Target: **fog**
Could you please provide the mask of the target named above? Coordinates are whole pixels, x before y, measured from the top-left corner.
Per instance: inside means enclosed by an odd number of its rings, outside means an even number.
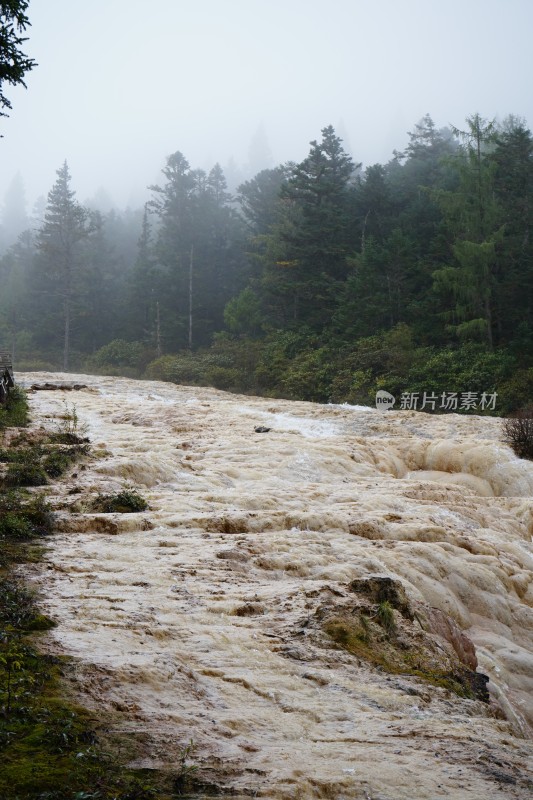
[[[477,111],[489,118],[513,113],[532,120],[532,97],[527,85],[533,60],[529,39],[533,10],[528,0],[429,3],[416,0],[370,3],[357,0],[333,0],[326,5],[318,0],[241,0],[184,2],[180,0],[153,0],[149,7],[138,0],[32,0],[28,13],[32,25],[25,51],[40,64],[27,78],[27,90],[18,87],[7,92],[14,106],[10,118],[1,120],[0,166],[1,196],[20,170],[30,206],[38,196],[48,191],[64,158],[68,160],[80,201],[88,200],[104,186],[117,206],[142,203],[147,185],[156,181],[166,156],[180,149],[193,166],[207,168],[218,160],[228,172],[239,170],[230,182],[282,161],[303,159],[311,139],[319,138],[321,128],[332,123],[355,159],[366,164],[388,161],[394,148],[402,149],[414,124],[428,111],[439,126],[462,123],[467,115]]]

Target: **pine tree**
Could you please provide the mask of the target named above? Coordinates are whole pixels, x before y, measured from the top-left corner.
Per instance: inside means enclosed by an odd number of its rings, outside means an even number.
[[[57,180],[49,193],[44,222],[37,235],[36,245],[40,255],[39,263],[42,289],[61,301],[63,324],[63,369],[68,371],[71,340],[71,325],[74,306],[81,296],[82,244],[93,230],[88,211],[75,200],[75,193],[70,187],[71,178],[66,160],[63,165],[57,172]]]
[[[496,147],[489,156],[494,166],[494,190],[500,206],[504,228],[504,241],[498,256],[498,319],[500,337],[514,338],[518,329],[524,331],[522,350],[527,342],[527,351],[531,352],[531,339],[530,334],[533,318],[533,136],[522,120],[510,116],[496,135]]]
[[[161,323],[172,348],[189,347],[208,344],[213,333],[223,326],[223,309],[229,299],[243,287],[240,272],[243,264],[241,223],[231,205],[232,198],[228,192],[224,175],[220,165],[216,164],[208,173],[200,169],[192,170],[183,155],[178,152],[168,158],[164,171],[166,185],[151,187],[155,195],[148,206],[158,215],[160,223],[155,251],[164,294],[161,306]]]
[[[162,173],[166,180],[162,186],[154,185],[149,187],[153,195],[147,206],[159,219],[159,225],[155,253],[163,293],[159,310],[160,328],[163,332],[163,337],[173,350],[185,345],[188,337],[189,319],[190,276],[191,254],[194,263],[192,196],[195,186],[195,177],[186,158],[179,150],[168,157]]]
[[[161,342],[158,336],[157,313],[159,306],[161,290],[159,283],[159,274],[155,261],[152,228],[149,218],[149,210],[145,204],[142,221],[141,231],[137,244],[137,255],[129,283],[129,306],[131,311],[128,327],[134,339],[154,345],[158,355],[161,355]]]
[[[271,261],[263,279],[263,291],[273,312],[272,321],[278,324],[293,326],[304,320],[313,329],[321,329],[330,321],[335,305],[339,282],[345,279],[348,271],[347,258],[351,242],[350,219],[350,193],[355,166],[351,158],[343,150],[341,140],[336,136],[333,127],[323,128],[321,142],[312,141],[309,154],[303,162],[292,167],[290,176],[281,190],[281,218],[270,234],[266,258]]]
[[[460,184],[458,192],[441,192],[438,196],[453,238],[451,249],[453,261],[434,273],[435,287],[442,297],[447,298],[448,309],[444,313],[458,336],[463,339],[475,339],[483,341],[492,349],[493,344],[494,312],[497,260],[497,248],[502,240],[501,211],[495,198],[494,185],[494,166],[488,157],[494,145],[495,122],[489,122],[476,114],[466,119],[468,127],[466,131],[453,130],[463,141],[458,158]]]
[[[282,186],[288,175],[288,170],[285,166],[272,169],[262,170],[252,179],[238,186],[238,200],[241,212],[249,228],[252,236],[259,236],[269,233],[273,225],[279,221],[281,210],[280,198]]]
[[[25,73],[30,71],[36,66],[36,62],[21,51],[20,46],[28,39],[20,35],[30,24],[28,18],[25,13],[29,4],[29,0],[11,0],[0,3],[0,116],[7,116],[6,112],[1,109],[12,109],[11,103],[4,93],[3,84],[7,83],[13,86],[19,85],[26,86],[24,79]]]

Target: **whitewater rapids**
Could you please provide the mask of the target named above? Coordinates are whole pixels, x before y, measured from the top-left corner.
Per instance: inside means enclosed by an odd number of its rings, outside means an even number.
[[[137,766],[172,769],[182,748],[194,739],[196,760],[207,779],[244,797],[397,800],[527,798],[533,785],[532,756],[533,690],[533,463],[521,461],[501,441],[501,421],[495,418],[388,411],[237,396],[211,389],[105,377],[36,373],[20,375],[20,383],[75,381],[88,387],[77,392],[37,391],[29,396],[34,427],[53,426],[73,403],[91,441],[92,456],[50,489],[57,512],[57,532],[49,541],[43,563],[31,568],[46,612],[59,624],[49,635],[49,648],[73,656],[79,672],[78,692],[88,706],[121,716],[120,729],[142,739],[145,751]],[[344,596],[350,580],[382,574],[401,581],[410,600],[438,609],[451,617],[475,645],[479,671],[488,675],[491,704],[464,699],[413,677],[387,674],[307,630],[320,604]],[[133,485],[148,500],[150,510],[137,514],[93,514],[89,502],[99,492],[112,492]]]

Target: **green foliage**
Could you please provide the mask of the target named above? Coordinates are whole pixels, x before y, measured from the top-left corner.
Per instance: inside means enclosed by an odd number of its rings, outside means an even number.
[[[241,211],[254,236],[266,235],[280,218],[282,214],[281,190],[290,170],[281,166],[274,169],[267,169],[260,172],[252,179],[238,187],[238,199]]]
[[[8,487],[18,487],[41,486],[47,484],[47,475],[41,464],[37,463],[17,462],[9,465],[4,480],[4,485]]]
[[[237,297],[231,299],[226,306],[224,310],[224,322],[229,331],[235,334],[241,334],[253,336],[257,336],[261,333],[262,325],[262,317],[260,303],[256,294],[250,287],[246,287]]]
[[[475,114],[467,119],[463,130],[438,129],[428,114],[413,127],[406,150],[384,165],[374,164],[362,171],[350,160],[333,128],[325,127],[302,162],[263,171],[239,188],[240,219],[218,164],[210,172],[192,168],[180,151],[170,155],[144,212],[91,214],[76,205],[66,164],[60,169],[36,243],[24,237],[1,258],[0,336],[14,342],[21,362],[57,366],[63,356],[94,371],[152,378],[237,391],[325,401],[373,403],[375,391],[498,391],[498,411],[509,414],[528,403],[533,387],[529,373],[533,347],[533,137],[523,121],[510,117],[497,126]],[[69,266],[61,262],[58,232],[62,203],[72,211],[73,260]],[[0,408],[0,427],[8,424]]]
[[[27,425],[29,420],[28,413],[28,404],[26,394],[21,387],[16,385],[9,393],[7,401],[4,406],[0,406],[0,430],[9,427],[22,427]]]
[[[321,402],[326,402],[330,399],[331,383],[334,372],[330,349],[326,347],[319,347],[298,354],[293,358],[278,382],[283,395],[290,398]]]
[[[28,38],[20,36],[30,24],[26,12],[30,0],[12,0],[1,4],[0,9],[0,116],[7,116],[5,109],[12,109],[11,103],[4,93],[3,83],[13,86],[21,85],[26,86],[24,80],[25,74],[33,69],[37,64],[33,59],[28,57],[20,48]]]
[[[14,447],[0,450],[0,461],[9,464],[3,480],[4,487],[35,486],[47,484],[47,477],[56,478],[63,474],[70,465],[88,451],[87,444],[74,431],[79,429],[77,418],[69,415],[68,419],[63,420],[62,429],[49,435],[49,441],[58,442],[57,446],[38,442],[32,443],[28,446]]]
[[[94,511],[105,513],[133,513],[145,511],[148,507],[146,500],[138,493],[132,489],[125,489],[119,493],[107,495],[99,495],[94,501],[92,507]]]
[[[503,382],[498,383],[499,400],[499,407],[504,414],[513,414],[526,406],[533,395],[533,368],[523,369],[517,366],[517,359],[512,357],[510,353],[508,356],[511,367],[508,374]]]
[[[312,141],[308,156],[299,164],[293,165],[281,190],[284,213],[266,236],[265,270],[261,284],[268,319],[274,326],[292,327],[303,325],[317,331],[328,325],[334,312],[339,284],[346,276],[351,234],[349,222],[350,182],[356,167],[342,147],[342,140],[337,137],[333,128],[329,126],[322,130],[321,142]]]
[[[139,242],[139,256],[136,273],[136,297],[140,299],[138,287],[145,287],[145,303],[139,303],[144,330],[159,353],[164,342],[176,349],[208,344],[214,332],[222,327],[224,305],[247,284],[247,270],[244,262],[242,222],[231,205],[223,173],[218,163],[207,173],[200,169],[192,170],[183,154],[178,151],[168,157],[163,172],[165,184],[150,187],[153,195],[147,206],[159,219],[157,237],[151,251],[145,228]]]
[[[390,391],[405,391],[406,379],[413,365],[416,355],[411,328],[401,323],[394,328],[374,336],[359,339],[353,347],[345,346],[337,355],[331,354],[336,368],[329,395],[334,402],[346,402],[358,404],[373,404],[376,390],[384,388]],[[419,354],[424,358],[427,351],[423,351]]]
[[[422,397],[424,392],[440,395],[444,392],[472,392],[479,393],[496,391],[498,395],[496,413],[505,413],[515,401],[511,387],[515,378],[515,359],[505,351],[491,351],[481,344],[468,343],[459,347],[435,348],[414,348],[408,329],[400,328],[377,336],[359,340],[355,348],[344,355],[342,368],[336,373],[331,386],[331,397],[336,402],[373,403],[376,391],[382,389],[389,391],[398,398],[402,392],[417,393]]]
[[[27,630],[31,620],[35,619],[35,599],[34,594],[24,587],[21,582],[14,579],[6,578],[0,578],[0,630],[10,629]]]
[[[0,652],[0,669],[4,671],[5,686],[4,690],[6,699],[5,708],[6,715],[9,716],[11,712],[11,706],[13,690],[13,677],[15,672],[21,670],[23,655],[15,646],[12,642],[9,647]]]
[[[264,342],[255,371],[255,375],[258,386],[262,389],[283,395],[286,390],[283,385],[292,361],[300,355],[304,357],[310,347],[319,340],[307,330],[298,331],[288,331],[280,330],[271,333]]]
[[[470,343],[457,348],[448,348],[440,350],[433,349],[426,352],[422,358],[417,357],[407,377],[407,391],[459,392],[474,391],[472,392],[495,391],[500,392],[505,383],[513,377],[514,359],[504,351],[489,351],[483,346]],[[500,404],[499,411],[504,413],[505,409]]]
[[[201,351],[193,353],[187,351],[174,355],[163,356],[149,364],[146,375],[151,379],[161,380],[186,385],[212,386],[222,389],[242,390],[246,388],[246,379],[238,365],[234,364],[233,358],[237,348],[230,344],[227,349],[220,345],[210,351]]]
[[[49,477],[54,478],[60,477],[65,472],[75,459],[77,457],[77,453],[72,449],[66,450],[53,450],[44,457],[42,465],[45,472]]]
[[[30,493],[23,490],[0,491],[0,570],[22,557],[27,560],[34,560],[37,554],[35,546],[31,550],[30,542],[37,537],[41,537],[50,532],[52,521],[52,515],[49,507],[43,495]]]
[[[146,371],[147,377],[154,380],[159,380],[185,384],[200,384],[202,375],[202,371],[197,355],[190,353],[184,352],[179,354],[162,356],[149,364]]]
[[[92,371],[105,372],[110,368],[119,367],[130,367],[134,369],[138,369],[145,350],[144,345],[139,342],[130,342],[120,339],[116,339],[102,347],[86,360],[86,368]]]
[[[32,537],[33,529],[28,519],[18,513],[8,511],[3,513],[0,519],[0,538],[8,538],[22,540],[27,540]]]

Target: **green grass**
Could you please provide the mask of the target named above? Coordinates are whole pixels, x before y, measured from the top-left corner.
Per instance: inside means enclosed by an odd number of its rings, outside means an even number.
[[[46,473],[40,463],[17,462],[9,464],[4,480],[5,487],[19,487],[42,486],[48,482]]]
[[[377,613],[376,615],[379,622],[388,635],[396,633],[397,627],[394,616],[394,611],[389,601],[384,600],[379,603]]]
[[[75,448],[57,449],[52,450],[45,455],[42,462],[43,471],[51,478],[57,478],[64,474],[69,467],[77,458],[79,454],[79,450]]]
[[[6,403],[0,407],[0,430],[9,427],[25,427],[29,422],[28,404],[26,394],[20,387],[16,386],[10,391]]]

